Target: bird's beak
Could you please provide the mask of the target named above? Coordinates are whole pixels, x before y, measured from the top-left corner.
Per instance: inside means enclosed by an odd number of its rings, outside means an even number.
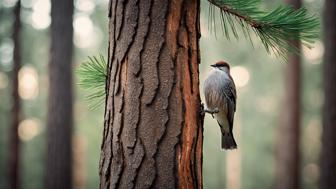
[[[217,66],[214,64],[210,66],[215,67]]]

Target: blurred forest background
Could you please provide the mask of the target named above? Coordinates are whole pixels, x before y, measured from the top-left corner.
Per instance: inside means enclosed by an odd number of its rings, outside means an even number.
[[[253,45],[241,35],[240,40],[233,39],[227,40],[219,28],[215,32],[209,30],[208,5],[207,1],[201,1],[201,54],[200,77],[202,82],[211,69],[209,65],[219,60],[225,60],[232,64],[232,74],[238,89],[238,104],[235,120],[235,127],[234,131],[238,145],[238,150],[224,152],[220,150],[220,132],[216,122],[210,116],[206,116],[204,132],[204,188],[257,189],[274,188],[276,181],[276,174],[277,130],[280,124],[280,112],[283,105],[284,85],[284,68],[288,65],[276,57],[268,55],[257,38]],[[48,86],[48,67],[50,42],[49,29],[51,21],[49,0],[22,0],[21,19],[22,23],[21,38],[22,66],[19,72],[19,94],[22,101],[22,120],[19,125],[19,137],[21,142],[20,171],[20,185],[25,189],[38,189],[43,188],[45,145],[46,147],[46,121]],[[324,48],[322,40],[318,40],[311,49],[303,48],[302,55],[302,91],[300,152],[301,156],[300,169],[301,177],[300,181],[302,188],[312,189],[318,188],[319,170],[319,156],[321,148],[321,132],[322,128],[321,111],[323,102],[322,81],[322,64]],[[75,84],[74,101],[73,165],[74,183],[75,188],[95,188],[99,186],[98,169],[103,128],[103,105],[96,110],[89,110],[84,91]],[[16,0],[0,0],[0,183],[0,188],[7,188],[9,183],[6,177],[8,170],[9,139],[11,103],[11,73],[13,69],[13,49],[14,45],[12,37],[14,17],[13,12]],[[74,34],[74,50],[73,63],[75,70],[89,56],[101,54],[107,55],[108,33],[107,0],[75,0],[75,7],[73,20]],[[322,18],[324,0],[304,0],[304,6],[311,12]],[[268,10],[284,3],[280,0],[269,0],[263,2],[263,9]],[[75,74],[74,83],[79,82]]]

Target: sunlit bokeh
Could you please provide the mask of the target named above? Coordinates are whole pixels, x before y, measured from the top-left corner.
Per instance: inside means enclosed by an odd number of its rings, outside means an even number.
[[[312,157],[316,156],[317,152],[319,152],[320,151],[321,143],[320,139],[322,131],[322,126],[321,121],[315,118],[313,118],[308,121],[308,122],[302,133],[304,141],[308,141],[310,142],[303,143],[303,148],[306,150],[305,153],[306,156]]]
[[[0,61],[3,65],[8,66],[10,65],[13,59],[13,43],[11,39],[7,38],[4,39],[2,39],[3,41],[0,46]]]
[[[306,179],[306,182],[313,183],[317,182],[319,178],[320,173],[318,165],[314,163],[311,163],[303,167],[303,177],[305,181]]]
[[[37,97],[39,91],[38,76],[38,75],[35,69],[31,67],[26,66],[26,67],[21,68],[19,72],[19,94],[22,99],[29,100],[33,99]]]
[[[250,80],[250,76],[249,72],[245,67],[241,66],[236,66],[231,68],[230,73],[233,78],[236,85],[236,87],[240,88],[243,87],[248,84],[249,80]]]
[[[33,0],[21,0],[21,3],[22,7],[27,8],[31,8],[33,6],[34,2]]]
[[[73,24],[75,33],[74,40],[75,45],[80,48],[86,48],[99,44],[102,39],[102,35],[99,29],[95,28],[93,23],[89,16],[85,15],[78,15],[74,17],[74,22]]]
[[[323,56],[324,52],[324,46],[322,42],[320,41],[316,41],[313,46],[310,48],[303,46],[303,53],[306,59],[308,59],[310,63],[315,64],[321,63],[321,61],[316,61],[319,60]]]
[[[9,8],[9,7],[13,7],[17,1],[18,0],[2,0],[1,3],[3,6]]]
[[[279,99],[275,99],[274,97],[270,96],[262,96],[255,99],[257,104],[256,104],[258,108],[259,111],[263,113],[272,113],[277,109],[278,105]]]
[[[207,21],[202,17],[200,20],[200,29],[202,34],[202,38],[208,38],[209,36],[209,32],[207,24]]]
[[[39,120],[34,118],[32,119],[26,119],[20,122],[18,132],[19,138],[23,141],[28,141],[32,139],[36,136],[41,132],[41,125]]]
[[[6,75],[2,72],[0,72],[0,90],[6,88],[8,84],[8,79]]]
[[[95,7],[95,5],[93,1],[91,0],[77,0],[75,5],[76,9],[78,9],[80,11],[88,13],[92,13],[94,11]]]
[[[36,29],[46,29],[50,24],[51,23],[50,12],[51,5],[49,0],[38,0],[34,3],[33,7],[32,20],[32,26]]]

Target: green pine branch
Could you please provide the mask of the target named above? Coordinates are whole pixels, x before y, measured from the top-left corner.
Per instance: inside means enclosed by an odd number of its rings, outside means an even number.
[[[90,109],[94,109],[98,107],[104,102],[105,92],[105,83],[107,75],[107,64],[104,57],[101,54],[98,59],[96,56],[90,57],[88,57],[88,61],[85,62],[81,64],[79,68],[77,69],[77,73],[79,77],[79,81],[78,85],[79,85],[88,91],[89,91],[89,95],[86,96],[86,98],[90,103]]]
[[[314,16],[308,14],[306,8],[301,8],[297,10],[289,6],[281,6],[268,13],[260,10],[260,0],[208,0],[210,3],[210,8],[209,12],[210,16],[210,23],[214,23],[216,20],[214,12],[215,7],[219,8],[220,14],[221,25],[224,33],[227,38],[230,39],[230,30],[237,39],[238,37],[237,26],[241,27],[244,34],[246,36],[252,41],[250,35],[252,30],[261,40],[268,53],[272,52],[281,57],[286,58],[289,52],[298,52],[293,42],[296,40],[300,40],[303,45],[310,47],[310,45],[318,36],[318,32],[319,20]]]

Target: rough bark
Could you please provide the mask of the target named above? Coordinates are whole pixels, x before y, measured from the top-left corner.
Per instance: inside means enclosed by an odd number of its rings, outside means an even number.
[[[73,101],[72,76],[73,28],[72,24],[73,10],[73,0],[51,0],[51,44],[49,68],[49,94],[47,120],[47,148],[46,159],[45,182],[45,188],[51,189],[72,188],[72,159],[71,142],[73,122]]]
[[[301,60],[299,55],[295,54],[289,54],[288,57],[288,62],[286,65],[284,72],[285,81],[284,98],[283,107],[279,129],[278,133],[277,150],[277,174],[276,183],[278,189],[295,189],[300,188],[300,152],[299,148],[300,142],[300,137],[301,101]],[[289,4],[293,6],[297,9],[301,7],[301,0],[284,0]],[[294,41],[296,47],[300,49],[300,45],[299,41]]]
[[[21,67],[21,45],[20,41],[21,21],[20,16],[21,6],[21,2],[22,1],[18,0],[14,9],[14,17],[13,34],[12,36],[14,44],[13,59],[12,85],[12,98],[11,121],[10,131],[9,152],[9,181],[11,189],[16,189],[20,188],[19,161],[20,163],[20,142],[18,134],[18,127],[20,122],[21,116],[21,106],[20,99],[18,91],[19,84],[18,78],[18,74]]]
[[[321,159],[321,165],[320,188],[323,189],[336,188],[336,140],[335,136],[336,130],[336,65],[335,63],[336,59],[336,55],[335,51],[336,47],[336,26],[334,22],[336,18],[336,0],[326,0],[325,3],[324,24],[325,40],[324,39],[325,47],[324,64],[323,68],[324,84],[324,95],[323,122],[322,146]]]
[[[198,0],[136,0],[132,1],[124,0],[111,0],[109,6],[109,45],[107,89],[104,129],[100,165],[100,188],[202,188],[202,156],[203,134],[203,119],[200,114],[199,77],[198,65],[199,61],[199,16],[200,4]]]

